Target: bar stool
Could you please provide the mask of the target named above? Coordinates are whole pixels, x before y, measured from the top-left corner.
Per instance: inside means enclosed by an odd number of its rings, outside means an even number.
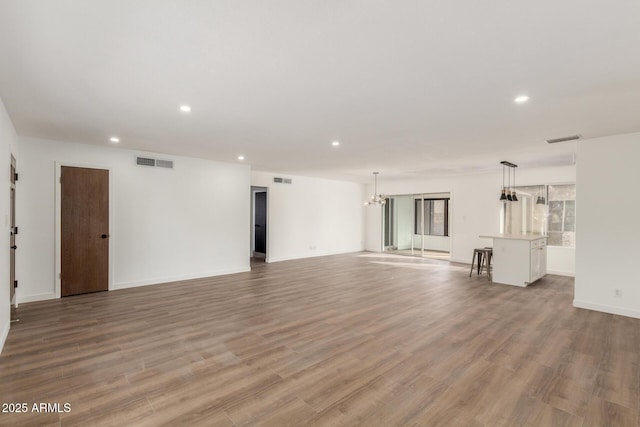
[[[487,265],[486,264],[488,275],[489,280],[491,280],[492,266],[492,258],[493,256],[492,247],[488,246],[485,246],[484,249],[489,251],[488,252]]]
[[[489,281],[491,281],[491,270],[492,252],[492,248],[488,247],[478,249],[474,249],[474,251],[469,277],[471,277],[473,272],[477,257],[477,273],[478,275],[482,274],[483,269],[487,268],[486,269]]]

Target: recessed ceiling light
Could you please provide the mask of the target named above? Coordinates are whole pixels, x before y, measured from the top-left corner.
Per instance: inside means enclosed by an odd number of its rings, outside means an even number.
[[[119,143],[120,141],[121,140],[117,137],[110,137],[110,142],[115,143]]]
[[[187,113],[191,112],[191,107],[188,105],[181,105],[180,107],[180,111],[184,113]]]
[[[242,155],[239,155],[237,158],[237,159],[242,161],[243,160],[246,158]]]
[[[525,95],[520,95],[514,99],[514,102],[519,103],[524,103],[528,101],[529,100],[529,96]]]
[[[338,141],[334,141],[331,143],[333,144],[331,145],[336,147],[340,145],[340,142]]]

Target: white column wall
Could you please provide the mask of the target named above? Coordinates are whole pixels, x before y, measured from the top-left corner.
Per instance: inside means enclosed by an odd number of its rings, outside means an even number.
[[[574,306],[640,318],[640,292],[638,268],[640,257],[640,229],[638,225],[638,213],[640,209],[640,194],[637,189],[640,182],[640,169],[637,164],[640,157],[640,133],[636,133],[581,141],[578,147],[577,190],[577,237],[575,295]]]

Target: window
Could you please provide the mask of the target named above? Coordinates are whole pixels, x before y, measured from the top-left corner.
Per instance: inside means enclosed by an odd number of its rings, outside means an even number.
[[[548,188],[548,204],[549,208],[548,215],[548,244],[555,246],[575,246],[575,226],[576,198],[575,185],[550,185]]]
[[[501,232],[508,233],[529,233],[546,235],[548,245],[555,246],[575,247],[576,192],[574,183],[567,185],[550,185],[524,186],[516,187],[518,202],[503,202],[501,214]]]
[[[420,235],[449,236],[449,222],[448,218],[449,204],[450,199],[415,199],[414,233]],[[422,225],[423,213],[424,215],[424,233]]]

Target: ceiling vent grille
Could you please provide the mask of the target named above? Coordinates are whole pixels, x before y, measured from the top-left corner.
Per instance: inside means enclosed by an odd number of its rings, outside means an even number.
[[[174,162],[170,160],[165,160],[155,159],[146,157],[136,156],[136,164],[140,166],[156,167],[169,169],[173,169],[174,165]]]
[[[274,177],[273,180],[274,183],[288,184],[292,184],[292,179],[290,178]]]
[[[573,135],[571,136],[563,137],[552,139],[545,140],[548,144],[552,144],[570,141],[582,139],[580,135]]]

